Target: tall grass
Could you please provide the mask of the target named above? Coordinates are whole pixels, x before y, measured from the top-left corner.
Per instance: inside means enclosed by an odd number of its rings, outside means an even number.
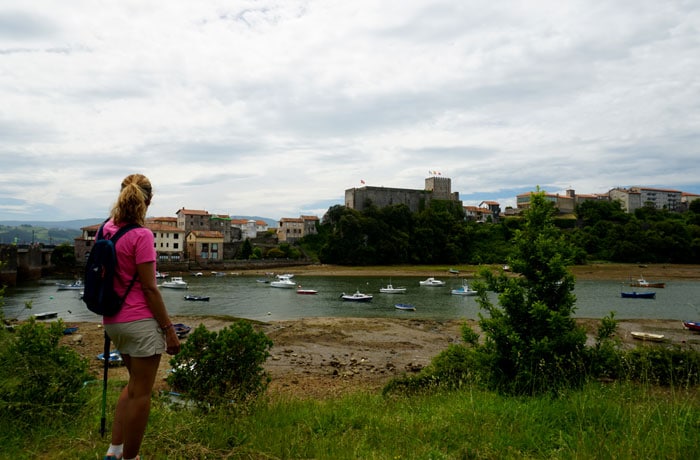
[[[236,413],[222,410],[206,413],[174,407],[168,400],[157,398],[154,402],[142,453],[145,459],[218,459],[222,458],[283,459],[302,458],[339,459],[462,459],[521,458],[692,458],[700,441],[700,393],[697,389],[679,390],[627,383],[601,384],[595,383],[556,399],[545,397],[508,397],[473,389],[407,397],[387,397],[363,392],[328,400],[271,399]],[[85,387],[90,394],[88,407],[68,420],[58,420],[28,429],[17,430],[13,421],[0,418],[0,442],[3,458],[100,459],[110,439],[100,439],[99,428],[101,393],[97,385]],[[119,385],[110,384],[110,407],[116,401]]]

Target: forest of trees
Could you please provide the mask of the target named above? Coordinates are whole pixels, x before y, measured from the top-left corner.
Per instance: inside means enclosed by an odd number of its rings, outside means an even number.
[[[322,263],[346,265],[453,264],[504,263],[513,249],[512,240],[515,231],[521,229],[524,219],[517,217],[502,218],[498,223],[480,223],[465,221],[463,211],[456,203],[447,201],[434,201],[429,208],[414,214],[403,204],[380,208],[370,206],[362,212],[339,205],[329,208],[319,225],[319,234],[305,237],[301,244],[307,253],[314,253]],[[578,206],[574,218],[556,218],[555,223],[575,249],[574,262],[580,264],[589,261],[604,261],[634,263],[700,263],[700,199],[691,203],[688,211],[680,213],[646,207],[629,214],[623,211],[618,201],[587,201]]]

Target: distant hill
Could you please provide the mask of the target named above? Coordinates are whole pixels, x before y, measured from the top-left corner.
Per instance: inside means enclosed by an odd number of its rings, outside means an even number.
[[[84,227],[96,224],[102,222],[105,218],[88,218],[90,219],[85,219],[62,221],[15,221],[17,220],[0,221],[0,225],[4,226],[15,227],[28,225],[38,227],[61,229],[70,229],[79,230]]]

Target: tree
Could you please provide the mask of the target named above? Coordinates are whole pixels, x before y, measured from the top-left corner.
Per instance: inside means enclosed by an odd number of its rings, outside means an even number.
[[[538,394],[581,385],[584,380],[584,358],[585,332],[577,326],[572,316],[575,309],[574,278],[567,268],[575,251],[553,224],[554,206],[544,198],[544,194],[539,191],[532,196],[530,208],[525,212],[523,228],[515,232],[513,253],[508,262],[515,277],[502,273],[496,275],[485,269],[479,272],[484,280],[476,284],[479,291],[478,303],[489,315],[480,315],[480,326],[485,335],[485,343],[476,350],[484,354],[492,366],[490,381],[498,390],[513,394]],[[499,306],[493,305],[486,294],[487,285],[499,293]]]
[[[246,238],[241,246],[239,257],[241,259],[242,259],[246,260],[250,258],[253,253],[253,249],[249,239],[247,238]]]

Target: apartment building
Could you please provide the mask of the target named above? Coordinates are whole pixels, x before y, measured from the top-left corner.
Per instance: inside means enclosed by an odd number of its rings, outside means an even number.
[[[650,206],[660,210],[665,209],[671,211],[678,211],[681,209],[682,197],[682,192],[677,190],[652,188],[646,187],[636,186],[628,188],[615,188],[610,190],[608,194],[611,200],[615,200],[620,202],[623,210],[629,213],[644,206]]]

